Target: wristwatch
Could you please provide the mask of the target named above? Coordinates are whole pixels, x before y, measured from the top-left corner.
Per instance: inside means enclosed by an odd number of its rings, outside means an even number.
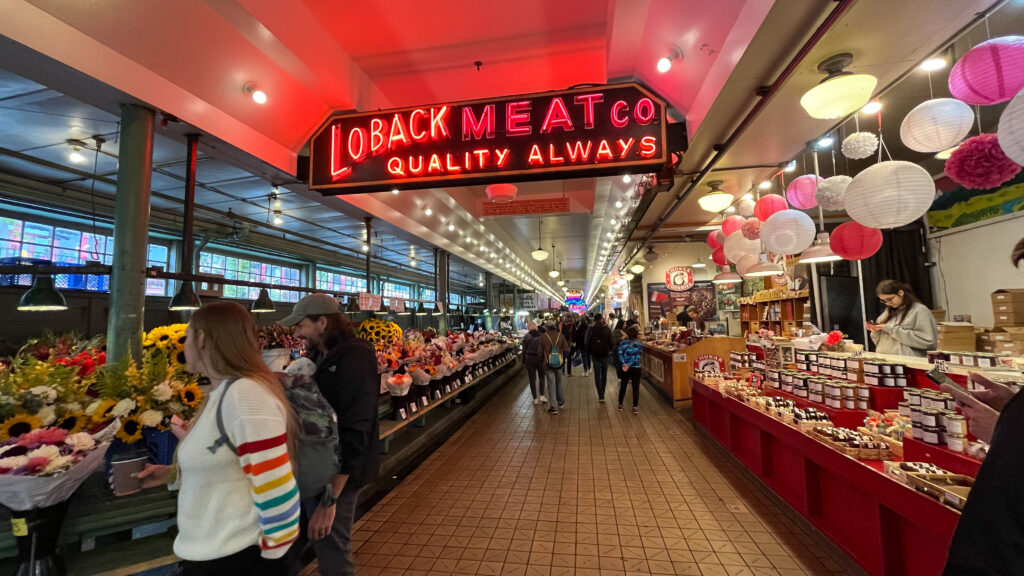
[[[321,497],[319,505],[324,508],[328,508],[334,506],[338,500],[333,496],[333,488],[329,483],[325,488]]]

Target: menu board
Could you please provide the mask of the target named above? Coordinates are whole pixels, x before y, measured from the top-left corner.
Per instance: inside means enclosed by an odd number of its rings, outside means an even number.
[[[670,320],[675,320],[678,314],[685,311],[688,306],[696,306],[702,318],[709,320],[715,318],[717,307],[715,289],[710,281],[695,282],[691,288],[685,291],[670,291],[665,283],[647,283],[648,303],[648,319],[663,318]]]

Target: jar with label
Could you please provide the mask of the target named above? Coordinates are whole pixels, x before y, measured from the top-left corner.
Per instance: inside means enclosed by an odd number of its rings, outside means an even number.
[[[857,409],[866,411],[870,408],[870,403],[868,399],[862,398],[857,398]]]
[[[858,398],[865,399],[870,399],[870,387],[861,385],[856,386],[856,391]]]
[[[896,386],[900,388],[906,388],[908,385],[908,379],[906,375],[897,375],[895,381]]]
[[[824,397],[821,391],[808,391],[808,399],[809,401],[821,404],[824,403]]]
[[[920,440],[922,436],[922,430],[919,425],[913,425],[910,430],[910,434],[911,438],[915,439]]]
[[[962,353],[958,352],[950,352],[948,362],[951,364],[962,364]]]
[[[876,361],[864,361],[863,366],[865,374],[881,374],[881,369],[879,363]]]
[[[911,418],[911,407],[909,402],[904,401],[898,403],[898,409],[900,416],[907,418]]]
[[[804,387],[795,387],[794,390],[795,395],[800,398],[804,398],[804,399],[808,398],[808,389]]]
[[[877,374],[865,373],[863,377],[865,384],[876,386],[880,385],[882,377]]]
[[[947,431],[946,438],[946,445],[949,450],[956,453],[961,454],[965,453],[967,445],[966,436],[949,433]]]
[[[836,409],[842,409],[842,398],[838,396],[832,395],[826,395],[825,402],[826,406]]]
[[[857,389],[854,385],[846,384],[839,384],[842,391],[842,396],[845,398],[856,398],[857,394]]]
[[[921,440],[928,444],[933,445],[939,445],[939,429],[935,426],[923,426],[922,429],[922,435]]]
[[[967,435],[967,426],[965,417],[958,414],[953,414],[951,415],[947,415],[945,419],[945,424],[948,434],[953,435]]]
[[[880,368],[881,374],[885,375],[889,374],[893,374],[893,368],[892,364],[886,363],[880,365]]]
[[[908,388],[904,390],[904,396],[910,404],[912,406],[920,406],[922,400],[921,395],[921,391],[917,389],[912,388]]]
[[[978,354],[974,357],[976,358],[976,364],[978,367],[989,368],[994,367],[998,365],[998,357],[994,354]]]
[[[926,408],[922,410],[921,423],[925,428],[932,427],[938,427],[938,421],[939,411],[932,408]]]
[[[923,416],[923,409],[919,406],[911,406],[911,419],[913,426],[918,427],[921,425]]]
[[[961,354],[961,364],[965,366],[976,366],[976,358],[974,353],[968,353],[966,352]]]
[[[788,371],[782,374],[782,382],[784,385],[787,384],[791,385],[793,381],[793,373]]]
[[[896,377],[892,375],[883,375],[881,385],[885,387],[896,387]]]
[[[857,399],[854,397],[843,397],[843,408],[847,410],[857,410]]]

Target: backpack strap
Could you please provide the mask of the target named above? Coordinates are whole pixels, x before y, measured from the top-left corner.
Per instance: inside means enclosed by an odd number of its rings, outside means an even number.
[[[223,402],[231,386],[238,378],[226,380],[223,386],[223,390],[216,411],[216,422],[219,434],[219,437],[207,448],[211,453],[215,453],[222,445],[226,445],[232,452],[237,453],[237,448],[230,440],[227,434],[223,419],[222,408]]]

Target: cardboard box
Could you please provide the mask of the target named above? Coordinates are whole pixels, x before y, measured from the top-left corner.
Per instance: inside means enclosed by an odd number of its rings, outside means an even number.
[[[1006,341],[994,343],[992,346],[994,347],[993,353],[1002,354],[1013,356],[1024,356],[1024,342],[1020,341]]]
[[[1015,310],[1011,312],[999,312],[993,311],[994,321],[995,327],[1016,326],[1024,325],[1024,305],[1022,305],[1019,310]]]
[[[1009,331],[1004,327],[995,328],[989,331],[983,332],[978,335],[979,340],[986,343],[991,342],[1014,341],[1024,341],[1024,327],[1011,327]],[[1015,328],[1019,328],[1019,330],[1012,330]]]
[[[1000,304],[1007,304],[1012,303],[1024,305],[1024,288],[1016,288],[1012,289],[998,289],[991,294],[991,297],[993,305]]]

